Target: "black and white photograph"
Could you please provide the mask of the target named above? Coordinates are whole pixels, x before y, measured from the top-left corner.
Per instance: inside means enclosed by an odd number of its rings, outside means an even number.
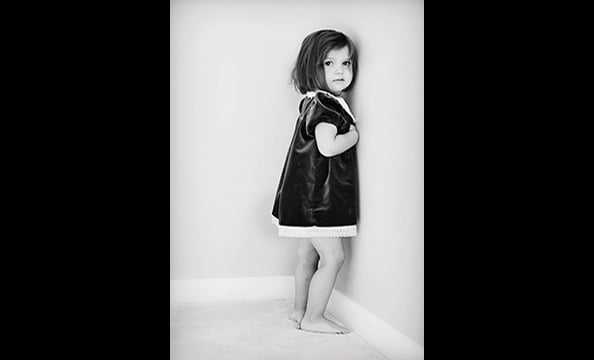
[[[424,0],[253,0],[170,0],[169,184],[170,188],[170,360],[236,360],[424,360]]]

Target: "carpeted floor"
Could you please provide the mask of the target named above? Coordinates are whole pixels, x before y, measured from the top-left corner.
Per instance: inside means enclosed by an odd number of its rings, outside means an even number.
[[[293,304],[293,299],[234,302],[214,302],[194,304],[175,305],[172,310],[170,349],[170,360],[291,360],[385,360],[387,359],[353,332],[345,335],[333,335],[312,333],[296,330],[294,322],[288,320],[287,315]],[[329,318],[334,319],[331,314],[326,314]]]

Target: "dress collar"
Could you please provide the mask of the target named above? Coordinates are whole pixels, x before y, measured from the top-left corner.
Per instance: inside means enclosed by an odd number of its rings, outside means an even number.
[[[343,98],[335,96],[335,95],[326,91],[321,90],[317,90],[315,91],[310,91],[306,93],[306,97],[311,98],[316,97],[314,96],[318,93],[323,93],[336,100],[342,107],[351,117],[353,120],[353,122],[356,122],[355,118],[350,109],[347,103]]]

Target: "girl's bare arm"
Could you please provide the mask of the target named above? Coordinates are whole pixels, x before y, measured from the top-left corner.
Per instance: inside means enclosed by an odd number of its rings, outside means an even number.
[[[335,156],[344,152],[349,149],[357,143],[359,137],[358,132],[355,127],[351,125],[349,132],[341,135],[337,135],[338,130],[336,126],[330,123],[320,122],[315,129],[315,136],[318,149],[323,156],[328,157]]]

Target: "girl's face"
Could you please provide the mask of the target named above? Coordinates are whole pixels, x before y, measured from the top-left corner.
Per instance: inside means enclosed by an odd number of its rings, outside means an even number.
[[[342,47],[344,48],[330,50],[324,60],[324,70],[326,83],[329,89],[333,94],[338,96],[341,95],[342,91],[350,85],[352,80],[352,63],[350,59],[348,46]]]

